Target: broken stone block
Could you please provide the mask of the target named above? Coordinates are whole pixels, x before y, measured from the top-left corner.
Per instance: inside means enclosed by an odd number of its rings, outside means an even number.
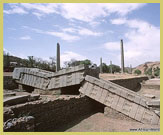
[[[146,102],[148,106],[153,107],[159,107],[160,105],[160,99],[156,100],[153,100]]]
[[[75,85],[79,85],[84,79],[85,76],[87,75],[91,75],[96,77],[99,78],[99,73],[98,69],[94,68],[90,68],[82,64],[83,65],[81,65],[60,70],[57,72],[51,72],[34,68],[15,68],[13,72],[13,79],[21,86],[22,84],[22,87],[19,89],[23,89],[23,86],[30,86],[30,87],[45,90],[51,90],[63,88],[69,86]]]
[[[12,132],[10,131],[15,132],[30,132],[34,131],[34,117],[32,116],[26,116],[24,117],[16,118],[7,120],[4,124],[3,128],[5,132]]]
[[[80,88],[79,91],[89,97],[117,111],[131,118],[143,123],[150,124],[158,124],[160,119],[150,108],[147,104],[147,100],[144,99],[141,95],[131,91],[126,88],[120,86],[109,81],[104,81],[87,75],[83,84]]]
[[[20,95],[22,96],[17,96],[11,97],[4,99],[3,104],[4,102],[4,106],[9,106],[13,105],[27,102],[29,98],[29,95]]]
[[[29,101],[34,101],[39,99],[40,98],[40,94],[31,94],[29,98]]]
[[[16,96],[16,93],[15,92],[12,92],[8,93],[4,93],[4,97]]]
[[[149,94],[144,94],[145,97],[150,98],[155,98],[155,95]]]

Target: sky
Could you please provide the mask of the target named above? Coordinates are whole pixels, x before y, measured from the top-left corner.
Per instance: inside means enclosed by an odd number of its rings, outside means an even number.
[[[69,61],[72,59],[79,60],[88,59],[99,66],[100,61],[100,57],[102,57],[103,62],[109,65],[111,60],[113,64],[121,66],[120,41],[123,38],[125,67],[129,67],[131,65],[134,67],[143,63],[151,61],[160,61],[160,3],[83,3],[11,3],[5,3],[3,11],[3,33],[3,45],[4,51],[9,52],[9,54],[23,58],[27,58],[29,56],[34,56],[38,58],[42,58],[44,60],[49,60],[49,57],[56,57],[56,46],[58,42],[60,44],[61,58],[61,66],[64,66],[64,62]]]

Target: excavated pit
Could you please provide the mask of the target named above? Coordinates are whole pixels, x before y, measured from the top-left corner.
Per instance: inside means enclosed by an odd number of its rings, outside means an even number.
[[[79,96],[66,95],[62,95],[57,97],[55,96],[46,95],[42,96],[42,99],[35,101],[31,102],[27,102],[23,104],[19,104],[9,107],[5,107],[4,112],[4,122],[8,121],[9,119],[13,119],[17,120],[17,124],[12,126],[15,128],[4,128],[4,131],[13,132],[18,132],[25,131],[23,127],[29,127],[33,126],[33,127],[32,131],[39,132],[60,131],[64,131],[72,127],[81,121],[85,119],[98,112],[103,112],[104,110],[104,105],[101,104],[85,96],[77,95]],[[29,122],[22,124],[19,119],[25,118],[30,116],[34,118],[33,123],[29,124]],[[12,122],[10,122],[5,125],[12,125]],[[26,128],[26,131],[28,131],[28,128]]]

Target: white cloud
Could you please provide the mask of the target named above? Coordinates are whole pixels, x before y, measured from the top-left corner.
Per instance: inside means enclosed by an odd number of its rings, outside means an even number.
[[[61,66],[65,65],[64,64],[64,62],[70,61],[72,59],[79,60],[83,60],[88,59],[86,57],[74,52],[68,51],[67,51],[62,54],[61,55]]]
[[[71,35],[66,33],[60,32],[48,31],[44,33],[46,34],[58,37],[62,39],[63,40],[70,42],[75,41],[81,39],[77,36]]]
[[[69,27],[71,28],[63,28],[62,31],[65,32],[74,33],[78,30],[74,28]]]
[[[9,55],[22,58],[23,59],[27,59],[27,55],[26,57],[25,55],[20,53],[16,53],[16,55],[7,49],[5,48],[3,48],[3,50],[6,54],[9,53]]]
[[[116,51],[120,50],[120,42],[108,42],[104,44],[104,47],[110,51]]]
[[[31,11],[33,15],[35,15],[39,18],[48,14],[59,14],[65,18],[71,20],[77,20],[85,22],[88,22],[91,26],[95,26],[99,24],[100,22],[99,23],[96,19],[100,17],[104,17],[114,13],[119,14],[117,15],[122,16],[126,15],[134,10],[144,6],[146,4],[138,3],[61,3],[63,4],[57,3],[51,3],[45,4],[33,3],[35,4],[29,3],[23,3],[19,4],[14,4],[14,6],[11,4],[10,3],[11,10],[10,10],[6,10],[3,12],[8,13],[12,12],[13,13],[18,13],[12,10],[13,10],[17,9],[22,10],[18,12],[26,13],[30,10]]]
[[[57,6],[58,8],[59,4],[52,3],[48,4],[44,4],[36,3],[35,4],[29,3],[21,3],[20,5],[28,10],[34,10],[34,11],[39,13],[42,14],[40,13],[45,14],[58,13],[57,10]]]
[[[33,28],[31,28],[27,26],[22,26],[23,29],[29,29],[35,32],[40,34],[44,34],[53,36],[61,38],[63,40],[70,42],[76,41],[80,39],[81,39],[80,35],[83,36],[83,35],[86,36],[100,36],[103,34],[99,32],[95,32],[86,28],[81,27],[75,28],[70,27],[68,28],[64,28],[60,30],[62,31],[44,31],[39,29]]]
[[[44,15],[43,14],[36,12],[31,13],[36,16],[37,16],[38,19],[42,19],[40,18]]]
[[[31,40],[31,37],[27,35],[27,36],[20,37],[20,40]]]
[[[111,20],[111,23],[114,24],[119,25],[127,23],[126,22],[126,18],[119,18]]]
[[[8,10],[4,10],[3,12],[7,14],[27,14],[29,13],[22,8],[23,7],[17,6],[12,6],[12,9]]]
[[[124,19],[119,18],[117,19],[111,20],[111,23],[118,25],[125,25],[129,28],[128,31],[129,32],[126,32],[124,36],[127,39],[125,40],[124,41],[124,48],[125,54],[124,52],[125,58],[125,63],[132,64],[135,66],[139,64],[141,64],[148,61],[155,61],[160,60],[160,28],[156,27],[153,25],[141,20],[135,20],[137,19],[129,20],[125,19],[125,22]],[[108,46],[106,46],[106,49],[108,49]],[[124,21],[119,21],[122,20]],[[120,57],[119,55],[118,57]]]
[[[7,54],[8,52],[10,56],[11,55],[13,54],[8,50],[5,48],[3,48],[3,51]]]
[[[126,15],[134,10],[138,9],[146,5],[142,3],[112,3],[110,4],[102,4],[103,7],[110,13],[116,13],[120,15],[121,16],[122,16]]]
[[[81,4],[75,3],[66,3],[61,5],[61,12],[60,14],[64,17],[68,19],[75,19],[87,22],[91,22],[95,19],[99,17],[104,17],[110,15],[112,13],[116,13],[121,16],[123,16],[145,5],[146,4],[130,3],[88,3],[79,3]]]
[[[78,33],[81,35],[96,36],[101,36],[102,34],[103,33],[95,32],[94,32],[90,30],[85,28],[82,28],[78,30]]]
[[[62,31],[72,33],[78,34],[84,36],[82,35],[87,36],[100,36],[103,34],[100,32],[96,32],[86,28],[80,27],[74,28],[70,27],[68,28],[63,28]]]

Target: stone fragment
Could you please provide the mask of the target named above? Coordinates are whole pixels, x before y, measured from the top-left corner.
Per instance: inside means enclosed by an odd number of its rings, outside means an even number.
[[[29,98],[29,101],[34,101],[39,99],[40,98],[40,94],[31,94]]]
[[[22,96],[17,96],[11,97],[4,99],[3,104],[4,102],[4,106],[8,106],[18,104],[27,102],[29,98],[29,95],[20,95]]]
[[[154,107],[160,107],[160,99],[156,100],[151,100],[147,102],[147,105],[151,107],[153,106]]]
[[[143,123],[152,124],[158,124],[159,122],[159,116],[156,114],[151,110],[150,109],[146,103],[147,103],[147,101],[137,94],[125,88],[121,87],[118,85],[105,81],[92,77],[87,75],[85,79],[85,81],[82,86],[79,90],[82,94],[84,94],[89,97],[117,111],[122,113],[131,118]]]
[[[151,98],[155,98],[155,95],[149,94],[144,94],[145,97]]]

